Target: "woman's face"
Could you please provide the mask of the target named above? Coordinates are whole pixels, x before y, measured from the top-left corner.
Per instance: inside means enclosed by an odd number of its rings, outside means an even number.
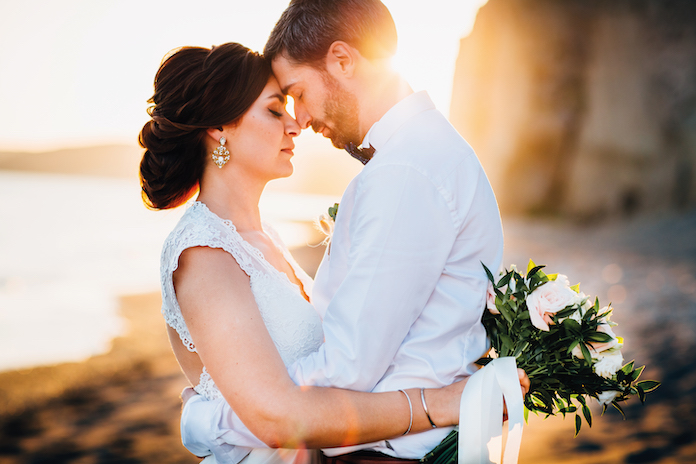
[[[300,134],[300,128],[296,121],[285,110],[286,100],[275,77],[271,77],[261,94],[237,124],[224,127],[223,134],[227,140],[226,145],[231,154],[231,163],[243,171],[245,175],[252,176],[264,182],[278,178],[290,176],[294,170],[290,160],[293,155],[294,143],[293,138]]]

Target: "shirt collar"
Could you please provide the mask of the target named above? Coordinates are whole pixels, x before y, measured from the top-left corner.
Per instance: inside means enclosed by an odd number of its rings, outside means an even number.
[[[371,127],[362,141],[362,147],[372,146],[379,151],[402,125],[416,115],[424,111],[435,109],[434,105],[426,91],[420,91],[412,94],[401,100],[382,116],[383,117]]]

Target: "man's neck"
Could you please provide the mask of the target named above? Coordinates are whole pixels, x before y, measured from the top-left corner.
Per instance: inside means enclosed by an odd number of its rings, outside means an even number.
[[[365,85],[365,91],[359,96],[360,100],[360,132],[362,140],[373,125],[378,121],[395,105],[406,97],[414,93],[409,84],[397,73],[389,69],[385,69],[385,71],[380,73],[375,73],[371,76],[367,76],[369,84]]]

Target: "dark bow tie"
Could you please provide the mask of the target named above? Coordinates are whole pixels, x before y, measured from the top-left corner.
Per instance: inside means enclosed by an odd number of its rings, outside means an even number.
[[[375,148],[369,146],[365,148],[358,148],[354,143],[350,142],[351,143],[346,144],[345,149],[351,156],[359,161],[364,165],[371,160],[375,152]]]

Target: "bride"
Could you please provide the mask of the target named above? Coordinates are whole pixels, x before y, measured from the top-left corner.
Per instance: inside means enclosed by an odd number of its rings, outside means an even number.
[[[323,340],[321,321],[310,302],[312,281],[294,260],[271,227],[262,222],[257,205],[267,181],[292,175],[293,138],[301,132],[297,123],[285,110],[286,101],[266,59],[240,45],[231,43],[211,48],[184,47],[166,56],[157,73],[149,121],[144,125],[139,140],[145,150],[140,167],[143,198],[148,207],[161,210],[180,206],[198,192],[197,200],[189,207],[164,244],[161,263],[162,307],[174,353],[185,375],[198,393],[208,400],[224,397],[251,432],[263,442],[246,457],[246,462],[277,461],[309,462],[317,454],[302,450],[367,443],[431,429],[429,418],[421,405],[418,389],[379,393],[365,393],[331,388],[301,387],[292,383],[285,366],[318,349]],[[465,381],[444,388],[426,390],[429,416],[437,426],[455,425],[458,420],[459,400]],[[272,448],[297,448],[293,451],[262,449],[263,443]],[[249,450],[230,457],[239,461]]]

